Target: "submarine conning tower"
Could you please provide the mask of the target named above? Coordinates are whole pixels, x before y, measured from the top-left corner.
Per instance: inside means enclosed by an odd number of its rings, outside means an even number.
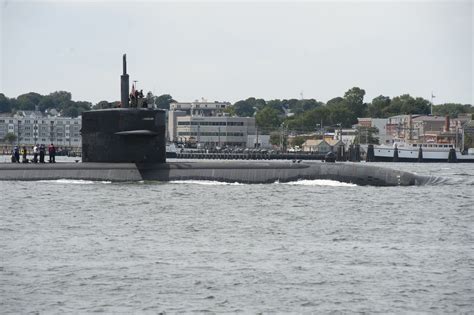
[[[166,115],[165,110],[129,107],[128,91],[129,83],[129,77],[126,71],[126,55],[123,55],[123,73],[121,77],[121,100],[122,108],[114,108],[82,112],[82,162],[134,163],[166,163],[165,122]]]

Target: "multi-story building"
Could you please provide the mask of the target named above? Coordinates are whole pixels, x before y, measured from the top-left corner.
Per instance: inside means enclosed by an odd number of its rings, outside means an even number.
[[[55,116],[43,116],[41,112],[29,111],[21,111],[13,115],[5,116],[7,115],[0,116],[0,140],[3,140],[8,133],[12,133],[17,137],[16,144],[21,145],[28,145],[53,143],[57,146],[72,147],[80,147],[82,144],[80,131],[81,129],[81,117],[74,118]]]
[[[201,147],[209,148],[227,146],[235,146],[244,147],[247,145],[248,135],[254,135],[256,131],[255,124],[255,118],[251,117],[208,116],[182,116],[176,118],[176,140],[182,142],[195,143]]]
[[[223,115],[223,111],[231,105],[229,102],[216,102],[198,101],[193,102],[176,102],[170,104],[170,109],[168,113],[168,120],[167,137],[168,141],[173,142],[178,141],[177,136],[177,117],[189,116],[210,117],[221,116]]]

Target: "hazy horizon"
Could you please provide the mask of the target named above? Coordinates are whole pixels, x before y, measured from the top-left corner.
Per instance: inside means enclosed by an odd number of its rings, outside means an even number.
[[[184,102],[204,98],[210,101],[235,101],[252,97],[268,99],[312,98],[325,102],[357,85],[366,91],[366,103],[380,94],[393,97],[406,93],[429,99],[433,91],[435,104],[451,102],[474,105],[473,19],[474,11],[473,1],[329,2],[175,2],[101,2],[79,1],[71,2],[1,1],[0,92],[11,98],[31,91],[45,95],[58,90],[71,91],[73,99],[96,103],[102,100],[115,101],[120,99],[120,81],[122,54],[127,54],[130,83],[138,79],[138,88],[156,94],[171,94],[174,99]]]

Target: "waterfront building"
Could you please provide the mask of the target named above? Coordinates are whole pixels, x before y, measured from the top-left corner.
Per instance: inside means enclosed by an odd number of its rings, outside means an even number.
[[[248,140],[248,135],[256,135],[255,121],[255,117],[240,117],[218,116],[178,116],[176,119],[176,140],[180,142],[195,143],[198,147],[209,148],[231,146],[246,147]]]
[[[59,147],[81,147],[82,144],[80,131],[81,129],[81,117],[74,118],[57,116],[44,116],[40,111],[20,111],[15,114],[4,115],[0,116],[0,141],[2,141],[8,133],[14,134],[17,138],[14,144],[31,146],[42,143],[45,144],[53,143]]]
[[[195,102],[175,102],[170,104],[170,109],[168,113],[167,140],[170,142],[174,142],[179,141],[177,137],[177,118],[185,116],[214,117],[217,116],[224,116],[224,110],[232,104],[228,102],[209,102],[204,100],[200,101],[196,100]]]

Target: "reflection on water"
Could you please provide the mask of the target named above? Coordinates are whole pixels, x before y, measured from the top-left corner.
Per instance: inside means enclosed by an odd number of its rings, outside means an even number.
[[[474,220],[473,203],[474,164],[398,164],[388,163],[379,165],[444,177],[450,184],[407,187],[380,187],[358,186],[329,181],[313,181],[252,185],[191,181],[164,183],[157,182],[111,183],[63,180],[35,182],[0,182],[2,197],[0,205],[0,246],[2,258],[0,268],[0,300],[2,313],[50,312],[55,313],[86,313],[100,311],[113,313],[202,311],[219,312],[326,312],[467,313],[472,311],[474,271],[472,224]]]

